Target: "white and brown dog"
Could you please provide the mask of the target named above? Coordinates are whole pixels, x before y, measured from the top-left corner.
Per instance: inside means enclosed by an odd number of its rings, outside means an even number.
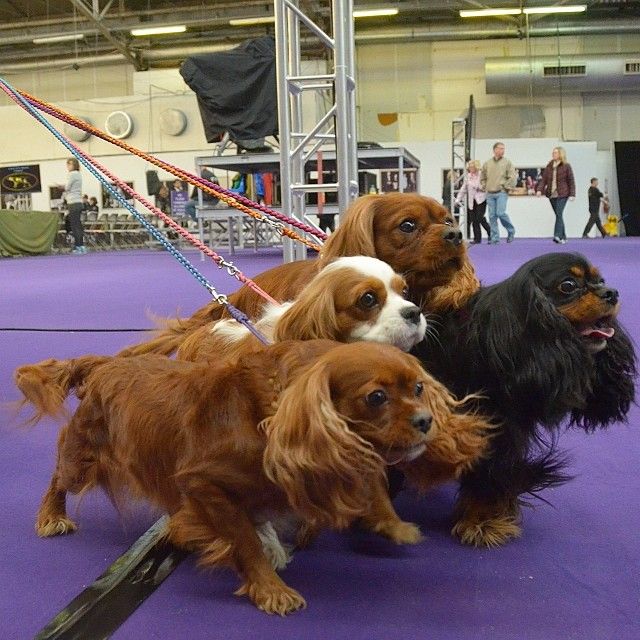
[[[426,320],[419,307],[406,299],[407,282],[386,263],[374,258],[363,256],[337,258],[321,270],[298,295],[295,300],[279,305],[268,305],[255,327],[270,341],[328,339],[344,342],[366,341],[391,344],[407,352],[424,338],[427,327]],[[215,361],[225,357],[234,357],[261,349],[262,345],[246,327],[231,318],[207,324],[190,335],[183,343],[178,351],[178,359]]]

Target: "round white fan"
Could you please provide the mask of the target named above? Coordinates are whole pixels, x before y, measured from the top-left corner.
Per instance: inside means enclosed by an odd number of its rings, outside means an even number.
[[[161,111],[159,119],[161,132],[171,136],[179,136],[185,131],[187,124],[187,118],[184,112],[178,109],[172,108]]]
[[[123,111],[114,111],[107,116],[105,123],[105,131],[111,136],[117,139],[123,139],[129,137],[133,131],[133,121],[130,115]]]
[[[64,133],[67,137],[76,142],[82,142],[87,140],[92,135],[88,132],[77,128],[71,124],[65,123],[63,130]],[[93,124],[89,118],[82,116],[78,116],[76,117],[89,125]]]

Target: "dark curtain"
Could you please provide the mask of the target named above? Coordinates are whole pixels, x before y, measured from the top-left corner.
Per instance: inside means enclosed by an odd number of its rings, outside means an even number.
[[[196,93],[207,142],[217,142],[227,130],[233,142],[255,140],[277,133],[277,110],[275,42],[271,36],[248,41],[229,51],[191,56],[185,60],[180,69],[180,73],[188,86]]]
[[[626,234],[630,236],[640,236],[640,182],[638,178],[640,174],[640,141],[625,141],[623,142],[614,142],[618,188],[620,205],[620,213],[625,226]]]

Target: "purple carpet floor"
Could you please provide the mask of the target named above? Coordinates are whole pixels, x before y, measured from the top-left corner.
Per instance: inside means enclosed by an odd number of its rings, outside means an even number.
[[[402,493],[396,505],[403,518],[418,522],[427,537],[420,545],[400,548],[366,533],[323,533],[309,550],[297,553],[282,577],[307,598],[308,608],[285,619],[266,616],[244,599],[232,596],[239,580],[229,571],[202,572],[189,557],[112,636],[118,639],[173,639],[356,640],[637,640],[640,636],[640,429],[640,410],[634,406],[628,423],[590,436],[568,431],[560,442],[572,455],[574,481],[544,493],[545,500],[524,513],[524,537],[501,549],[479,550],[461,546],[449,534],[455,486],[444,486],[423,499]],[[144,337],[137,332],[89,333],[82,329],[131,329],[151,327],[150,315],[189,314],[210,300],[207,291],[166,252],[140,251],[0,259],[0,403],[18,399],[11,377],[16,366],[50,357],[64,358],[87,353],[111,353]],[[128,548],[158,517],[139,504],[122,520],[100,493],[85,497],[77,510],[74,502],[69,510],[80,526],[75,535],[43,540],[34,534],[35,514],[53,468],[58,425],[44,420],[35,428],[21,428],[5,403],[0,412],[0,501],[3,525],[0,531],[0,639],[7,640],[31,638]],[[636,342],[640,341],[640,239],[574,240],[559,250],[582,252],[602,270],[607,282],[621,290],[621,319]],[[519,239],[512,244],[471,246],[470,251],[482,281],[488,284],[502,279],[531,257],[559,249],[549,241]],[[281,261],[279,253],[237,253],[234,261],[249,277]],[[237,289],[237,282],[209,262],[201,263],[194,251],[186,255],[223,293]],[[54,332],[8,331],[13,328],[75,330]]]

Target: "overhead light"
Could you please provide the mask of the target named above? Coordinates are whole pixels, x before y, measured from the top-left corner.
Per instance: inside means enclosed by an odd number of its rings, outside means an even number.
[[[459,15],[464,18],[469,17],[476,17],[499,16],[529,14],[544,14],[567,13],[578,13],[586,11],[586,5],[552,5],[554,6],[534,7],[526,8],[522,9],[518,8],[511,8],[467,10],[460,10]]]
[[[232,26],[243,26],[265,24],[275,23],[275,16],[264,16],[262,17],[254,17],[246,18],[230,19],[228,23]]]
[[[488,8],[490,9],[470,10],[460,10],[459,15],[464,18],[469,17],[501,16],[512,15],[521,15],[521,8],[510,8],[494,9]]]
[[[387,16],[397,15],[399,11],[397,8],[379,8],[381,9],[359,10],[353,10],[353,17],[356,18],[370,17]]]
[[[177,33],[182,33],[186,31],[186,25],[175,25],[171,26],[162,26],[143,28],[133,29],[129,32],[133,36],[138,36],[157,35]]]
[[[81,40],[84,36],[84,34],[76,33],[74,34],[66,34],[60,35],[35,38],[31,41],[35,44],[42,44],[63,42]]]
[[[586,11],[586,5],[566,5],[564,6],[559,5],[555,6],[537,7],[525,8],[522,10],[524,14],[542,14],[565,13],[578,13]]]

